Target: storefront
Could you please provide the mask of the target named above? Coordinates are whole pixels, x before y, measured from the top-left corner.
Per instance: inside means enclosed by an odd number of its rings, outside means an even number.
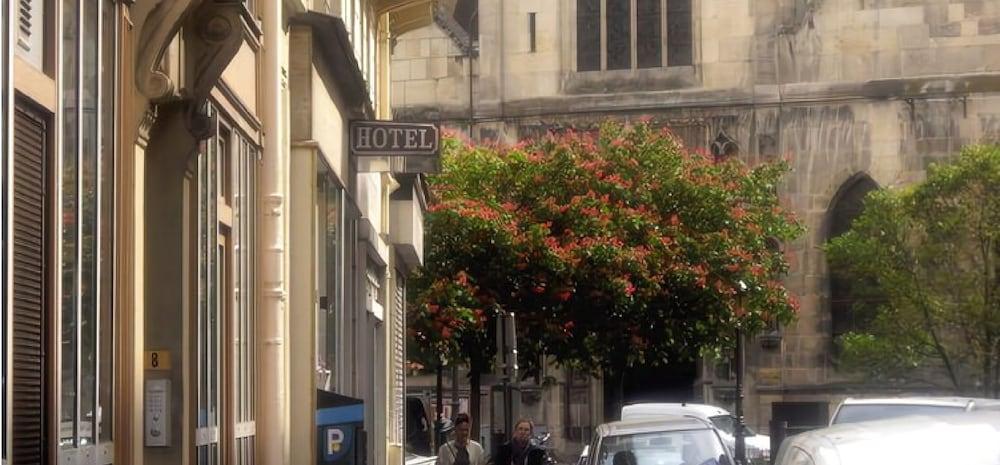
[[[142,442],[145,464],[173,464],[187,460],[198,465],[254,463],[258,380],[257,360],[258,256],[260,129],[253,114],[231,110],[240,106],[239,94],[228,94],[216,88],[204,106],[204,138],[189,147],[190,138],[179,137],[167,127],[153,127],[145,156],[144,231],[144,262],[143,403],[132,407],[143,409]]]
[[[388,222],[365,208],[387,205],[393,177],[376,172],[370,192],[359,188],[358,167],[345,151],[347,121],[374,116],[371,102],[387,85],[388,7],[400,3],[347,0],[335,2],[24,0],[2,2],[2,103],[3,259],[3,459],[6,464],[134,464],[139,465],[288,463],[288,444],[302,439],[290,432],[289,411],[305,401],[312,439],[318,392],[336,393],[363,402],[360,436],[368,444],[384,444],[390,432],[392,366],[402,358],[388,353],[402,322],[391,322],[395,281]],[[332,74],[328,64],[304,101],[290,99],[297,77],[291,59],[298,56],[289,18],[309,17],[344,60]],[[298,107],[337,111],[338,118],[316,117],[334,126],[316,128],[316,137],[296,138]],[[385,462],[386,447],[361,447],[365,463]],[[308,380],[306,396],[295,393],[300,367]],[[308,210],[304,222],[291,220],[298,204]],[[297,329],[299,311],[308,313],[308,329]],[[298,342],[307,340],[306,357],[299,359]],[[289,279],[304,270],[310,277],[304,282]],[[305,294],[291,288],[305,283]]]
[[[357,399],[363,422],[352,437],[357,443],[358,459],[371,464],[402,463],[404,392],[405,276],[420,264],[422,249],[422,215],[425,208],[416,173],[437,166],[433,163],[410,163],[401,159],[364,159],[347,148],[352,121],[374,119],[375,112],[364,77],[372,78],[371,61],[354,61],[355,51],[344,46],[350,33],[343,21],[333,16],[313,12],[291,17],[289,71],[290,101],[302,104],[291,107],[291,165],[289,249],[290,256],[289,309],[292,463],[328,463],[323,433],[330,426],[320,423],[323,398]],[[362,14],[359,21],[374,29],[374,18]]]
[[[11,358],[5,366],[5,398],[11,407],[5,420],[5,458],[14,463],[113,463],[112,405],[113,367],[114,263],[117,116],[118,2],[67,0],[59,2],[19,1],[16,15],[5,9],[4,21],[16,17],[18,26],[6,40],[5,73],[12,64],[14,82],[5,79],[5,120],[13,124],[5,129],[5,168],[6,227],[5,239],[5,353]]]

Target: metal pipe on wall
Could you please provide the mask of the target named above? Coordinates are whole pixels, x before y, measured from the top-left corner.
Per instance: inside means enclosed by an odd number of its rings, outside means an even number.
[[[259,190],[261,197],[259,253],[260,260],[259,281],[261,291],[259,312],[258,341],[259,379],[259,406],[257,426],[258,444],[257,463],[270,464],[286,464],[286,420],[285,337],[286,305],[287,292],[285,278],[285,220],[287,208],[285,193],[285,165],[282,120],[281,35],[283,31],[281,14],[282,2],[265,1],[258,3],[263,32],[261,77],[262,101],[262,118],[264,137]]]
[[[0,284],[0,298],[5,308],[10,308],[11,302],[8,302],[7,286],[11,265],[8,261],[7,246],[12,223],[7,216],[7,165],[12,162],[12,157],[7,155],[13,153],[11,128],[8,123],[12,121],[13,78],[11,65],[12,56],[10,21],[14,13],[11,2],[7,0],[0,0],[0,73],[0,82],[2,86],[0,98],[0,151],[3,155],[3,165],[0,169],[0,188],[2,188],[2,210],[5,224],[0,241],[2,248],[0,255],[2,259],[2,280]],[[6,380],[10,379],[6,358],[12,349],[12,344],[7,335],[9,325],[10,312],[5,311],[0,323],[1,340],[3,344],[2,358],[0,358],[0,373],[5,381],[2,385],[4,389],[0,393],[0,438],[0,459],[5,465],[8,452],[7,433],[11,418],[6,407],[10,388]]]

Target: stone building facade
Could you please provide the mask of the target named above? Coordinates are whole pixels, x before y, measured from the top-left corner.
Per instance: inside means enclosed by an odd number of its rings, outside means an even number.
[[[0,461],[3,465],[81,464],[174,465],[329,463],[347,457],[346,464],[403,465],[405,276],[421,263],[423,191],[419,170],[355,156],[348,149],[348,122],[353,119],[390,119],[388,50],[392,35],[431,23],[429,0],[0,0],[0,145],[2,149],[2,273]]]
[[[509,141],[567,127],[590,127],[605,120],[630,121],[645,117],[673,129],[689,146],[705,148],[720,156],[737,156],[750,163],[786,157],[794,170],[780,190],[782,198],[806,224],[809,231],[794,243],[781,244],[793,266],[785,283],[802,302],[798,321],[748,341],[748,424],[766,432],[771,418],[788,420],[792,429],[822,426],[838,401],[847,395],[901,392],[869,384],[836,370],[834,336],[853,327],[850,292],[833,281],[820,245],[841,232],[859,212],[861,198],[870,189],[900,186],[923,178],[928,164],[950,157],[966,143],[1000,141],[1000,0],[556,0],[478,0],[478,37],[470,38],[468,47],[439,23],[399,36],[393,51],[392,107],[398,118],[437,119],[484,139]],[[731,369],[706,361],[699,366],[693,397],[725,405],[732,401]],[[929,388],[914,386],[911,392],[928,392]]]

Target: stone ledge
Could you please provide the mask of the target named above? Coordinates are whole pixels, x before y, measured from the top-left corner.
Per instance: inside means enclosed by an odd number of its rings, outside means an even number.
[[[493,120],[511,118],[614,112],[640,113],[648,111],[693,108],[764,106],[783,104],[827,103],[855,100],[879,100],[917,98],[939,98],[979,93],[1000,92],[1000,73],[975,73],[969,74],[924,76],[911,78],[893,78],[854,82],[801,83],[777,85],[765,85],[717,90],[690,90],[631,92],[552,96],[505,102],[500,112],[492,111],[477,102],[477,119]],[[468,120],[468,106],[458,107],[421,106],[394,108],[394,113],[403,118],[419,115],[430,116],[437,120]]]

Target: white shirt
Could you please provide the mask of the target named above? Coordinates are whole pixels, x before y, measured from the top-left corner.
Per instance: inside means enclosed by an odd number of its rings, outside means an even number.
[[[439,448],[438,452],[436,465],[453,465],[456,459],[457,447],[454,440],[450,440]],[[486,465],[487,461],[486,453],[480,444],[475,441],[469,440],[465,447],[469,455],[469,459],[470,465]]]

